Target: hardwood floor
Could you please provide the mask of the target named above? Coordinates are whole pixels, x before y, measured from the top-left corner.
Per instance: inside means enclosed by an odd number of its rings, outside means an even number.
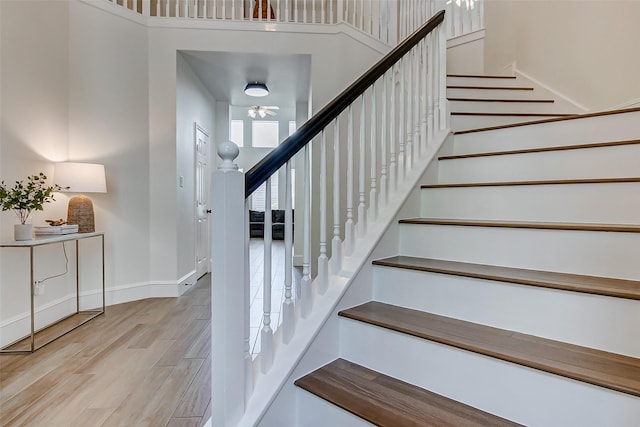
[[[106,313],[31,355],[0,355],[0,426],[68,427],[73,426],[135,426],[200,427],[210,419],[211,384],[210,278],[207,274],[186,294],[178,298],[155,298],[107,307]]]

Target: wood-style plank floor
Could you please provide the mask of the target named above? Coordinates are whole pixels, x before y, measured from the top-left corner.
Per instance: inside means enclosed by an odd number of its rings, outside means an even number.
[[[210,419],[211,386],[210,277],[206,275],[182,297],[149,299],[107,307],[105,314],[96,318],[65,336],[30,355],[0,355],[0,426],[34,426],[39,427],[102,426],[201,427]]]

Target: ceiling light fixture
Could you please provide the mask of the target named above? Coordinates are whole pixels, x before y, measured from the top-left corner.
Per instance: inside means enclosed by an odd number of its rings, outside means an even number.
[[[244,90],[245,94],[254,97],[263,97],[269,94],[269,91],[266,84],[257,82],[247,84]]]

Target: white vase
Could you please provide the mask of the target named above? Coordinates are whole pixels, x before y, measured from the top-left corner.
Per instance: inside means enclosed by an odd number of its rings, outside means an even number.
[[[14,237],[16,241],[23,241],[32,240],[32,224],[14,224]]]

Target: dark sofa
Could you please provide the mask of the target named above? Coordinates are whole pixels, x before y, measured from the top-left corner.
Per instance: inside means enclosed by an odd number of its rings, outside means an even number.
[[[249,210],[249,218],[250,238],[264,238],[264,218],[265,212],[261,211],[257,211]],[[272,240],[284,240],[284,234],[285,212],[284,210],[272,210]]]

